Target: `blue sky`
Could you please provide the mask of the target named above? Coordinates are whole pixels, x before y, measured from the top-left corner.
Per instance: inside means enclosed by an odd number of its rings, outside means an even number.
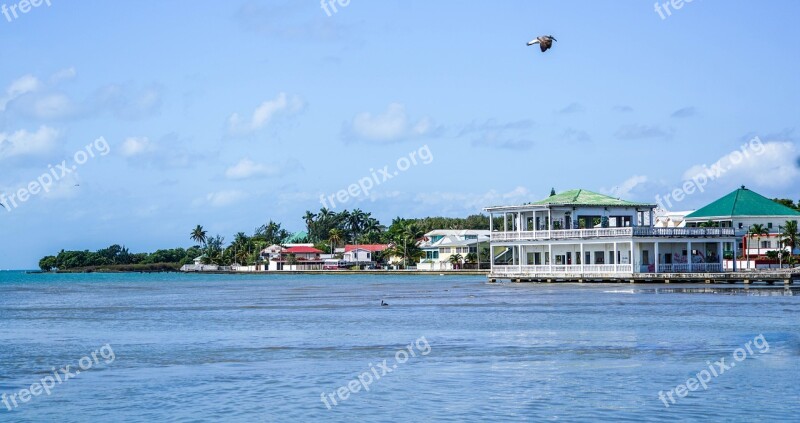
[[[589,2],[498,1],[353,1],[328,16],[317,1],[70,2],[53,0],[16,17],[0,15],[0,192],[10,196],[56,167],[103,136],[109,154],[96,154],[49,188],[1,214],[0,268],[33,268],[41,256],[65,249],[96,249],[118,242],[137,252],[189,244],[188,233],[197,223],[228,238],[239,230],[248,232],[272,218],[291,230],[303,230],[303,211],[320,209],[320,195],[330,195],[427,146],[431,163],[420,162],[343,205],[365,209],[387,223],[393,216],[465,216],[491,205],[520,203],[544,198],[553,186],[559,191],[579,187],[647,202],[672,191],[702,168],[727,159],[756,135],[761,142],[758,150],[673,207],[676,211],[697,208],[744,184],[765,195],[800,199],[800,82],[799,3],[795,1],[745,2],[692,1],[662,20],[649,1]],[[552,34],[559,40],[544,54],[524,43],[541,34]]]

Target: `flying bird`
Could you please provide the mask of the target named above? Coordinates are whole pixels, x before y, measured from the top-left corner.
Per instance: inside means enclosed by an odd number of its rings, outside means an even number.
[[[543,35],[545,36],[540,36],[531,41],[527,43],[528,47],[536,44],[540,45],[541,52],[544,52],[551,48],[553,41],[558,41],[551,35]]]

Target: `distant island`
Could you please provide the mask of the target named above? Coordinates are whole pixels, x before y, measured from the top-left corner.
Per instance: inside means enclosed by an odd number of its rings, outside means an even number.
[[[471,215],[465,218],[431,217],[406,219],[399,217],[394,218],[388,227],[382,224],[369,213],[358,209],[335,212],[323,207],[316,213],[308,211],[302,216],[307,231],[294,233],[285,230],[279,222],[270,221],[256,228],[251,236],[242,231],[233,235],[233,241],[227,244],[223,235],[209,235],[202,225],[198,225],[189,232],[189,239],[195,244],[191,247],[158,250],[151,253],[132,253],[123,245],[116,244],[93,252],[87,250],[79,251],[61,250],[58,254],[44,257],[38,262],[42,272],[162,272],[178,271],[183,265],[190,264],[199,258],[203,264],[229,266],[235,263],[246,266],[260,264],[263,260],[261,253],[266,247],[290,243],[308,243],[322,251],[331,252],[349,242],[361,244],[389,244],[395,246],[385,251],[381,255],[400,257],[413,264],[424,255],[416,243],[426,233],[436,229],[489,230],[489,217],[483,214]],[[478,262],[477,254],[472,253],[463,258],[465,263]],[[480,261],[488,262],[488,249],[480,251]],[[494,224],[498,226],[502,223],[498,221]]]

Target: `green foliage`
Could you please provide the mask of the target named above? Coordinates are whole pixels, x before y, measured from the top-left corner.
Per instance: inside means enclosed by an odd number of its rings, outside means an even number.
[[[281,228],[281,224],[270,220],[268,223],[257,228],[253,236],[254,240],[261,241],[267,245],[265,246],[276,245],[281,245],[285,240],[291,236],[291,233],[286,230]]]
[[[173,267],[191,263],[195,257],[199,256],[202,252],[199,247],[192,247],[187,250],[182,248],[159,250],[153,253],[141,253],[131,254],[127,248],[117,245],[112,246],[92,252],[88,251],[68,251],[62,250],[55,256],[46,256],[39,261],[39,268],[44,271],[58,270],[63,271],[88,268],[116,268],[142,265],[142,270],[153,269],[152,265],[158,264],[162,265],[166,264]]]
[[[42,271],[47,272],[52,271],[57,268],[57,261],[55,256],[46,256],[39,261],[39,266]]]
[[[381,234],[385,229],[377,219],[373,218],[371,214],[358,209],[351,211],[345,210],[339,213],[334,212],[326,208],[322,208],[317,214],[307,211],[303,217],[306,224],[308,242],[315,243],[331,240],[332,231],[336,231],[334,244],[353,242],[366,243],[375,243],[380,242],[382,238]]]
[[[789,199],[774,198],[773,201],[786,206],[794,209],[800,211],[800,199],[796,204],[793,200]]]
[[[798,230],[798,226],[797,221],[792,220],[784,222],[786,223],[781,227],[782,231],[781,236],[781,241],[786,245],[790,247],[792,252],[797,248],[798,244],[798,240],[800,237],[800,233]]]
[[[197,225],[195,229],[194,228],[190,234],[190,239],[200,244],[205,244],[207,236],[207,231],[205,231],[201,225]]]

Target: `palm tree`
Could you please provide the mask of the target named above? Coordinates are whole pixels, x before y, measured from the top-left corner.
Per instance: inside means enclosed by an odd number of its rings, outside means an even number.
[[[458,269],[463,261],[463,257],[462,255],[457,253],[458,254],[452,255],[451,255],[448,261],[453,265],[454,269]]]
[[[402,224],[399,234],[395,240],[395,243],[398,248],[403,247],[401,256],[405,259],[413,259],[421,257],[424,253],[417,245],[418,240],[424,236],[424,232],[413,222],[407,221]]]
[[[307,231],[310,235],[312,233],[311,228],[314,222],[316,215],[310,211],[306,211],[305,215],[303,217],[307,226]]]
[[[478,263],[477,262],[478,255],[474,252],[471,252],[466,255],[464,259],[465,263],[474,264]]]
[[[761,224],[755,224],[750,227],[749,234],[751,241],[753,236],[755,236],[757,240],[757,255],[760,256],[760,239],[762,235],[769,235],[769,231]],[[748,248],[749,251],[749,245]]]
[[[319,220],[323,221],[328,219],[334,216],[334,213],[328,209],[324,207],[322,208],[321,208],[319,213],[318,216]]]
[[[783,243],[790,247],[790,254],[794,254],[794,250],[798,245],[798,240],[800,237],[800,232],[798,232],[798,226],[797,221],[791,220],[793,221],[786,221],[783,227],[783,231],[780,235]]]
[[[190,239],[196,242],[201,244],[205,244],[207,240],[207,231],[205,231],[201,225],[197,225],[195,229],[190,233]]]
[[[330,230],[329,235],[329,239],[328,239],[331,245],[331,252],[332,254],[335,250],[337,244],[342,241],[343,237],[343,234],[341,230],[337,228],[335,228]]]

